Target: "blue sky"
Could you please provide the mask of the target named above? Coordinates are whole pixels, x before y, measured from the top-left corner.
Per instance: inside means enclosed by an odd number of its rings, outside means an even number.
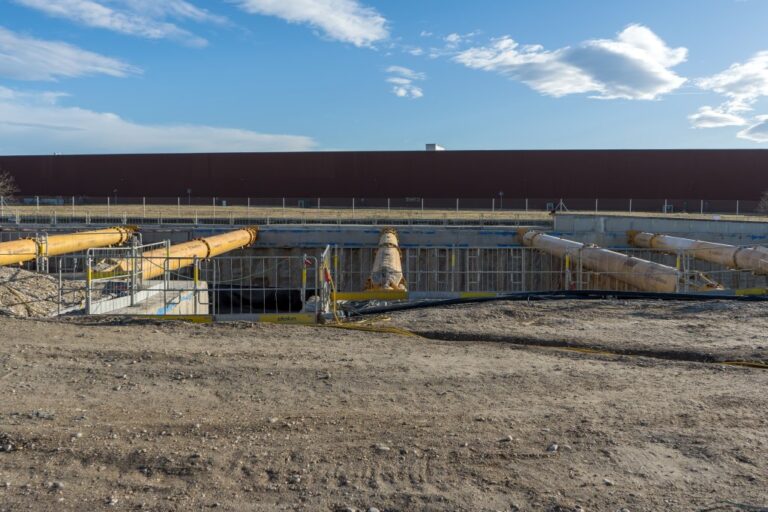
[[[422,150],[426,142],[437,142],[451,149],[768,148],[768,0],[578,0],[165,0],[0,0],[0,154],[239,151],[368,150]]]

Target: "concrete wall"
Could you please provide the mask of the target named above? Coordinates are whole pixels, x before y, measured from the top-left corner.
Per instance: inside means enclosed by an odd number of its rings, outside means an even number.
[[[735,245],[768,245],[768,223],[743,220],[723,220],[717,215],[700,219],[636,216],[591,215],[562,213],[555,216],[554,231],[555,235],[587,243],[592,243],[603,246],[620,248],[627,247],[627,231],[634,230],[673,235]]]
[[[95,302],[91,308],[91,314],[138,315],[205,315],[209,313],[209,295],[206,282],[198,282],[198,292],[191,290],[192,282],[188,281],[176,282],[170,281],[165,292],[163,282],[158,282],[153,285],[151,281],[144,285],[149,288],[141,292],[137,293],[135,306],[131,306],[129,296]]]

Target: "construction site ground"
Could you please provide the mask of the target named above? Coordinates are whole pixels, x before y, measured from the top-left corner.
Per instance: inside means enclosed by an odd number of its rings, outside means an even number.
[[[759,364],[768,358],[768,303],[561,301],[557,302],[497,302],[401,312],[355,324],[356,329],[243,324],[196,324],[113,319],[42,320],[0,317],[0,510],[190,510],[569,511],[760,510],[768,505],[768,374]],[[751,361],[753,366],[727,365],[722,361]]]

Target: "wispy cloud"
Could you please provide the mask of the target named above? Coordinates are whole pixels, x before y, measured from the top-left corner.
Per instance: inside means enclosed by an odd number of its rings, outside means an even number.
[[[741,126],[748,123],[743,117],[719,108],[715,108],[708,106],[704,106],[696,113],[689,116],[688,118],[694,128],[714,128],[732,126]]]
[[[54,80],[58,78],[74,77],[101,74],[118,77],[140,72],[139,69],[120,60],[91,52],[63,42],[41,40],[21,35],[0,27],[0,76],[20,80]]]
[[[59,93],[27,93],[0,86],[0,152],[5,154],[40,153],[188,152],[229,151],[302,151],[317,147],[313,139],[304,136],[268,134],[239,129],[186,124],[148,125],[129,121],[116,114],[60,105],[60,100],[63,95]]]
[[[424,93],[422,88],[413,83],[417,81],[422,81],[426,79],[426,74],[419,72],[400,66],[391,66],[386,69],[387,73],[391,75],[385,80],[393,86],[392,91],[397,97],[416,99],[423,97]]]
[[[105,29],[124,34],[150,39],[167,39],[177,41],[190,46],[199,47],[207,45],[207,41],[172,22],[167,19],[221,23],[226,22],[225,18],[210,13],[184,0],[48,0],[12,0],[19,4],[42,12],[50,16],[69,20],[90,27]]]
[[[705,106],[688,118],[694,128],[717,128],[721,127],[751,125],[737,133],[738,138],[764,143],[768,141],[768,116],[762,115],[749,118],[749,113],[753,111],[759,99],[768,96],[768,51],[761,51],[743,63],[735,63],[725,70],[714,75],[696,80],[696,85],[704,90],[715,92],[723,96],[725,101],[717,107]]]
[[[310,25],[323,31],[328,38],[349,43],[359,47],[366,47],[390,37],[387,27],[387,20],[373,8],[366,6],[355,0],[234,0],[242,9],[249,13],[278,17],[292,23],[301,23]]]
[[[641,25],[631,25],[618,34],[616,39],[596,39],[586,41],[577,46],[548,51],[539,45],[521,45],[510,37],[497,38],[490,46],[470,48],[459,53],[453,60],[471,68],[496,72],[522,82],[540,93],[557,97],[573,94],[587,93],[602,99],[653,100],[680,87],[687,80],[677,75],[672,69],[687,59],[687,48],[671,48],[649,28]]]
[[[728,103],[724,106],[731,112],[746,112],[751,110],[755,102],[762,96],[768,96],[768,51],[761,51],[744,63],[735,63],[726,70],[715,75],[697,80],[696,84],[702,89],[716,92],[728,98]]]
[[[738,137],[744,139],[762,143],[768,143],[768,115],[755,116],[754,124],[747,128],[741,131],[737,135]]]

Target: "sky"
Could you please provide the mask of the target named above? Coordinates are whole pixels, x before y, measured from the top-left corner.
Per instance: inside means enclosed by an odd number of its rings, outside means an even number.
[[[768,0],[229,0],[0,0],[0,154],[42,154],[380,150],[423,150],[426,143],[438,143],[450,150],[516,149],[768,148]]]

